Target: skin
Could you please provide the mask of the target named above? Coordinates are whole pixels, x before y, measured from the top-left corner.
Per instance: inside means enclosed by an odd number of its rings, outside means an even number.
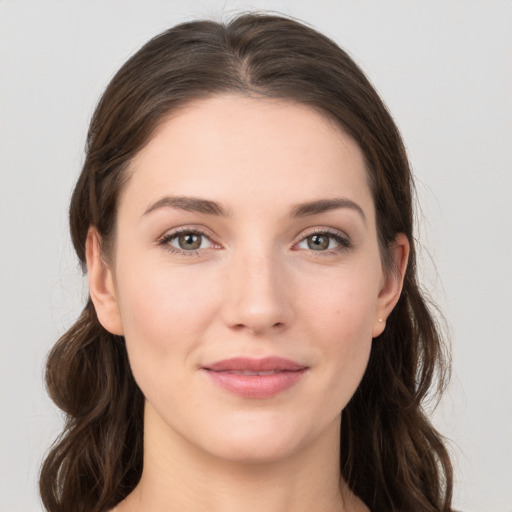
[[[398,272],[387,272],[382,267],[376,232],[375,211],[361,151],[355,142],[330,120],[308,106],[282,101],[223,95],[195,101],[167,119],[131,163],[129,180],[120,198],[113,254],[101,255],[98,232],[91,228],[86,242],[91,295],[102,325],[112,333],[124,335],[133,373],[146,398],[143,478],[132,494],[115,509],[120,512],[199,511],[354,511],[367,510],[342,481],[339,470],[339,442],[342,411],[358,386],[368,361],[372,339],[383,331],[386,319],[399,298],[408,254],[407,238],[399,234],[391,250]],[[206,364],[237,356],[253,357],[278,356],[294,360],[309,368],[297,384],[269,399],[242,398],[216,386],[201,369]],[[163,197],[203,198],[221,204],[227,215],[184,210],[161,203]],[[296,205],[324,199],[343,198],[357,204],[297,217],[292,215]],[[176,228],[205,233],[196,252],[180,244]]]

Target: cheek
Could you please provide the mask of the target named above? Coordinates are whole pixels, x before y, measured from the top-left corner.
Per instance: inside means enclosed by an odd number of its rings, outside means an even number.
[[[360,297],[355,297],[351,294],[341,292],[333,296],[332,302],[323,303],[323,310],[317,310],[317,315],[315,321],[316,339],[324,341],[319,347],[324,357],[328,358],[335,379],[341,376],[345,379],[351,380],[361,378],[368,359],[372,338],[373,317],[371,305]]]
[[[193,364],[190,356],[201,342],[202,337],[207,325],[217,309],[216,294],[211,291],[213,284],[204,280],[194,279],[193,273],[168,268],[158,265],[148,266],[146,270],[129,274],[125,272],[119,280],[122,284],[118,297],[127,349],[133,373],[143,392],[150,381],[156,384],[170,379],[179,380],[187,367]],[[124,268],[119,265],[119,274]]]
[[[135,272],[129,270],[140,266],[128,263],[118,266],[118,273],[122,286],[119,290],[118,298],[124,330],[138,338],[145,334],[141,339],[150,342],[162,341],[169,336],[186,334],[188,330],[196,328],[211,312],[215,305],[215,299],[218,294],[214,293],[215,283],[202,272],[195,272],[185,267],[173,267],[168,264],[160,262],[152,262],[143,269]]]
[[[312,278],[305,284],[303,292],[300,294],[304,301],[302,309],[309,319],[309,323],[324,332],[323,338],[332,340],[338,338],[341,342],[357,344],[358,340],[371,339],[372,329],[378,300],[379,286],[379,274],[374,270],[376,266],[367,266],[358,271],[358,268],[341,268],[339,272],[324,278]]]
[[[313,293],[309,293],[302,309],[305,318],[304,327],[309,330],[308,337],[320,352],[319,357],[323,364],[323,371],[318,381],[318,388],[330,389],[330,393],[325,397],[330,409],[336,413],[343,409],[355,391],[361,380],[367,365],[372,345],[372,335],[378,292],[378,278],[369,273],[349,272],[341,272],[335,279],[318,281]]]

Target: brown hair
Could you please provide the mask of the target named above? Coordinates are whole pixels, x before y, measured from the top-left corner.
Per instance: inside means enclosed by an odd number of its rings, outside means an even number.
[[[377,213],[378,236],[384,263],[389,268],[389,246],[400,231],[408,237],[411,251],[401,299],[389,317],[384,333],[374,341],[368,366],[360,386],[343,412],[340,470],[352,490],[374,511],[451,511],[452,468],[442,439],[430,423],[422,407],[425,397],[441,392],[447,367],[439,330],[417,282],[413,222],[413,184],[406,154],[398,129],[370,82],[347,54],[330,39],[299,22],[279,16],[253,13],[240,15],[226,24],[209,21],[181,23],[151,40],[125,63],[109,84],[94,113],[87,138],[86,159],[74,191],[70,208],[71,239],[80,260],[85,267],[85,241],[89,226],[96,226],[107,248],[115,229],[117,204],[129,162],[146,143],[165,115],[195,99],[224,92],[285,99],[307,104],[329,115],[359,143],[365,157]],[[65,429],[48,454],[41,470],[40,491],[45,508],[51,512],[99,512],[113,507],[134,489],[142,473],[143,396],[130,371],[123,337],[111,335],[100,325],[90,299],[78,321],[62,336],[49,355],[46,373],[48,392],[67,417]]]

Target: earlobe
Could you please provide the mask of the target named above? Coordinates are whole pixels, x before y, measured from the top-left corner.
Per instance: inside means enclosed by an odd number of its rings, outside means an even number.
[[[90,296],[93,303],[99,320],[103,327],[112,334],[119,335],[123,334],[122,324],[118,305],[112,272],[110,268],[102,256],[100,240],[100,236],[95,227],[90,227],[87,235],[86,244],[86,256],[88,272]]]
[[[393,269],[385,272],[382,284],[377,301],[377,307],[375,316],[372,337],[377,337],[384,331],[387,318],[397,303],[400,297],[406,272],[410,249],[409,241],[405,234],[399,233],[390,247],[391,254],[393,261]]]

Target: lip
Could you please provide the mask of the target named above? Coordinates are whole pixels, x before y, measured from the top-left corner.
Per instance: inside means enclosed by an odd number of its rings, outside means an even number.
[[[258,359],[242,357],[236,357],[206,365],[201,368],[215,384],[227,391],[240,397],[257,399],[270,398],[290,388],[300,381],[306,372],[308,367],[295,361],[278,357],[269,357]]]

